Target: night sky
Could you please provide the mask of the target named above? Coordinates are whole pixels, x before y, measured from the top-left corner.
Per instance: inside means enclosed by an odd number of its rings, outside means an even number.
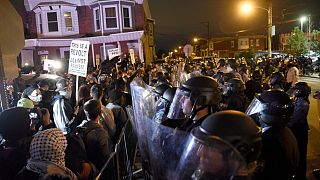
[[[155,19],[156,47],[157,51],[159,50],[170,51],[180,45],[185,45],[186,43],[190,43],[195,36],[206,38],[207,36],[207,26],[201,22],[209,22],[210,37],[218,37],[242,35],[266,34],[267,12],[260,9],[254,9],[254,12],[250,15],[246,16],[240,13],[239,7],[242,0],[149,0],[150,11],[153,19]],[[296,26],[300,26],[300,21],[295,20],[303,15],[311,14],[312,18],[312,25],[313,29],[319,29],[320,25],[319,18],[320,20],[320,0],[273,0],[273,23],[276,27],[276,34],[286,32],[290,32]],[[255,0],[254,3],[258,6],[268,8],[266,0]],[[305,22],[304,27],[307,27],[307,22]],[[284,17],[282,14],[284,8]]]

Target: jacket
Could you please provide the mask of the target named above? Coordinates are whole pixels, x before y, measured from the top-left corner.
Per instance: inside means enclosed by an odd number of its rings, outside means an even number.
[[[101,125],[94,121],[91,121],[85,120],[78,126],[82,128],[84,134],[83,135],[83,141],[84,141],[88,159],[91,162],[96,166],[98,170],[102,170],[101,169],[111,153],[113,148],[113,145],[108,133]]]
[[[53,101],[53,119],[56,126],[58,128],[65,134],[66,134],[69,132],[68,128],[68,124],[69,124],[73,117],[73,109],[70,103],[64,96],[58,94],[54,96]]]

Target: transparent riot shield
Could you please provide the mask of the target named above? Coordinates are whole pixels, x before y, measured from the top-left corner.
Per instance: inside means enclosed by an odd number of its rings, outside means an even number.
[[[220,138],[215,136],[209,136],[203,133],[197,128],[192,131],[184,147],[184,151],[182,154],[178,164],[174,173],[171,174],[171,179],[184,180],[190,180],[188,179],[197,180],[219,180],[223,179],[225,180],[232,179],[237,176],[246,169],[246,163],[243,157],[232,145]]]
[[[149,177],[145,178],[156,179],[170,179],[170,175],[171,175],[177,164],[181,154],[183,150],[183,146],[187,138],[187,133],[168,127],[162,125],[152,120],[155,114],[156,104],[154,94],[151,87],[143,83],[142,79],[136,78],[131,84],[131,90],[133,101],[133,106],[135,129],[137,136],[139,148],[141,154],[143,167],[145,171],[147,171]]]

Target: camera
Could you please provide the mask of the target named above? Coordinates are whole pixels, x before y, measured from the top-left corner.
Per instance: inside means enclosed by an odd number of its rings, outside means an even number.
[[[47,110],[38,108],[34,108],[30,110],[29,114],[30,122],[30,126],[35,126],[37,128],[41,126],[42,125],[43,115],[47,112],[45,111]]]

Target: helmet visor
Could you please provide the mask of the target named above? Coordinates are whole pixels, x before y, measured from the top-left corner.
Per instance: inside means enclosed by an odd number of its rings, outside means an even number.
[[[262,111],[268,108],[267,104],[262,102],[262,101],[259,100],[259,98],[255,97],[254,98],[251,102],[246,111],[247,116],[248,115],[252,115]]]
[[[173,102],[171,103],[169,111],[167,117],[170,119],[184,119],[186,116],[183,109],[187,107],[184,107],[184,101],[189,98],[190,94],[190,92],[185,91],[181,89],[177,89],[175,95],[173,99]]]
[[[220,138],[215,136],[210,136],[200,132],[199,128],[194,129],[187,142],[183,153],[178,164],[177,168],[175,172],[176,177],[173,179],[228,179],[233,176],[238,174],[240,168],[247,167],[243,157],[241,155],[234,147],[227,142]]]

